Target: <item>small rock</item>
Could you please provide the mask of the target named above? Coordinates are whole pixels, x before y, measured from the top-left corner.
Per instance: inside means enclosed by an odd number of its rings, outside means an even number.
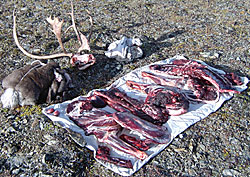
[[[241,174],[239,172],[233,169],[224,169],[222,173],[224,174],[222,175],[229,176],[238,176]]]
[[[24,7],[19,10],[23,11],[27,11],[29,9],[26,7]]]
[[[23,119],[22,122],[25,124],[28,122],[27,119]]]
[[[13,170],[12,171],[13,176],[14,175],[18,175],[20,173],[20,169],[18,168]]]
[[[16,168],[18,168],[22,166],[24,162],[24,158],[20,156],[16,156],[12,158],[9,158],[6,163],[10,170],[12,170]]]
[[[51,163],[55,160],[56,156],[53,154],[45,154],[42,159],[42,162],[45,163]]]
[[[159,166],[160,163],[159,162],[154,160],[153,162],[152,162],[154,166]]]
[[[200,52],[200,55],[205,58],[208,58],[210,56],[210,52]]]
[[[117,65],[116,68],[118,71],[122,69],[122,65]]]
[[[179,138],[182,139],[183,138],[183,134],[179,134]]]
[[[9,133],[17,131],[11,126],[8,128],[7,128],[6,132]]]
[[[45,133],[44,138],[48,140],[52,140],[54,138],[48,134],[46,134]]]
[[[40,54],[41,53],[41,49],[34,49],[33,48],[32,53],[36,54]]]
[[[236,57],[237,62],[238,61],[241,61],[241,58],[240,57]]]
[[[47,143],[50,147],[51,146],[54,145],[58,143],[58,141],[54,140],[52,140]]]
[[[209,58],[213,59],[218,58],[220,57],[221,53],[213,52],[200,52],[200,55],[205,58]]]
[[[220,54],[218,53],[214,53],[214,55],[212,55],[216,58],[219,58]]]
[[[13,115],[11,115],[6,118],[8,119],[15,119],[15,116]]]
[[[178,153],[179,152],[187,152],[185,148],[177,148],[173,149],[173,150]]]
[[[40,125],[40,129],[43,130],[44,128],[44,126],[42,122],[40,120],[40,124],[38,125]]]
[[[206,149],[205,145],[201,144],[199,144],[199,146],[202,151],[206,151]]]

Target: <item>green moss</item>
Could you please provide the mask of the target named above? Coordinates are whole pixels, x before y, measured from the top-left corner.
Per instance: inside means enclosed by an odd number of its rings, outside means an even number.
[[[81,95],[87,95],[87,91],[84,89],[81,90]]]
[[[44,128],[45,131],[49,131],[51,128],[52,130],[54,126],[53,123],[48,123],[50,124],[46,124]]]
[[[42,109],[39,105],[35,105],[33,106],[24,106],[16,109],[19,113],[20,111],[20,116],[23,117],[30,116],[36,114],[40,114],[42,113]]]
[[[128,65],[128,67],[131,71],[132,70],[136,69],[136,66],[134,65]]]

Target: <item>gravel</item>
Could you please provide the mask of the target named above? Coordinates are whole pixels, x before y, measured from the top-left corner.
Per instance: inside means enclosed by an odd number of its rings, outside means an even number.
[[[217,68],[227,71],[232,71],[249,78],[250,72],[250,48],[249,39],[250,20],[249,1],[239,0],[211,0],[206,1],[198,0],[146,0],[138,0],[118,1],[114,0],[100,1],[80,0],[74,2],[76,22],[79,30],[88,36],[90,27],[86,10],[90,11],[94,20],[93,32],[90,45],[98,62],[85,71],[79,71],[69,65],[68,58],[61,58],[55,60],[72,75],[76,88],[72,89],[67,99],[86,94],[92,89],[103,88],[111,84],[115,80],[136,68],[177,55],[183,55],[189,58],[202,60]],[[189,128],[181,134],[163,151],[138,171],[133,176],[230,176],[250,176],[250,148],[249,117],[250,89],[248,89],[227,102],[216,112]],[[95,161],[92,152],[76,143],[68,131],[55,124],[40,112],[48,104],[25,107],[12,110],[0,108],[0,176],[120,176],[105,168]],[[70,12],[70,1],[65,0],[57,1],[53,0],[49,1],[11,1],[1,1],[0,12],[0,76],[1,80],[12,71],[33,61],[34,60],[23,55],[15,45],[12,35],[12,12],[16,9],[18,29],[18,38],[26,50],[42,55],[60,52],[60,48],[48,25],[45,20],[49,15],[58,16],[65,21],[63,32],[71,24],[70,16],[66,13]],[[104,54],[108,44],[120,38],[124,35],[131,37],[139,37],[143,42],[144,56],[131,62],[119,62],[113,59],[108,59]],[[73,30],[62,36],[67,51],[76,51],[78,45]]]

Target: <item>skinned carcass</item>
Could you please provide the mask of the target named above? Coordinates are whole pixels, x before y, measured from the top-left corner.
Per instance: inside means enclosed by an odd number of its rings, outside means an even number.
[[[46,64],[39,61],[36,61],[32,63],[14,71],[2,80],[2,86],[5,91],[0,98],[4,108],[14,108],[20,105],[20,106],[29,105],[33,105],[46,102],[49,103],[54,100],[58,100],[63,99],[64,95],[67,90],[73,86],[70,76],[66,72],[65,70],[60,69],[59,65],[53,61]]]

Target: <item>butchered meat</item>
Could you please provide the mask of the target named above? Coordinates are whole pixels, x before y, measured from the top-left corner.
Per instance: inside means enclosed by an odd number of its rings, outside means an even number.
[[[119,123],[122,127],[126,127],[128,129],[138,132],[142,135],[148,138],[153,140],[158,143],[165,143],[169,142],[171,137],[169,132],[167,128],[163,126],[161,126],[155,125],[136,116],[130,113],[126,112],[116,112],[118,113],[114,113],[114,115],[115,121]]]

